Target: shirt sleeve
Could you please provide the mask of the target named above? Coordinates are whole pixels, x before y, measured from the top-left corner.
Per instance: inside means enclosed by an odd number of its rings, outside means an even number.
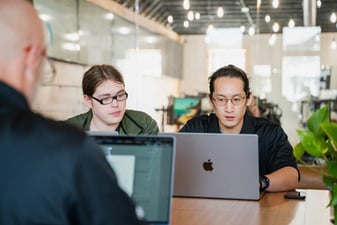
[[[287,166],[294,167],[298,171],[297,167],[297,163],[295,158],[293,155],[293,149],[284,130],[280,126],[277,125],[273,126],[269,126],[265,131],[262,137],[259,138],[261,143],[260,144],[260,148],[263,149],[262,154],[262,160],[263,160],[262,164],[267,166],[260,168],[262,174],[266,174],[271,173],[279,169]]]
[[[144,132],[146,134],[158,134],[159,132],[159,128],[155,120],[151,118],[149,121],[148,125],[145,127]]]

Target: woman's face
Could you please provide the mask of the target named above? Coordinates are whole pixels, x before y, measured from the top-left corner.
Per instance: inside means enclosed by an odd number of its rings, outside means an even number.
[[[89,108],[91,108],[93,113],[93,122],[98,130],[106,130],[109,128],[116,129],[121,121],[125,113],[126,109],[126,99],[121,101],[117,101],[117,99],[113,99],[111,103],[103,105],[98,101],[94,99],[102,100],[106,98],[109,98],[125,93],[125,88],[123,84],[116,82],[112,80],[106,80],[101,84],[97,87],[92,97],[90,96],[84,96],[86,102]]]

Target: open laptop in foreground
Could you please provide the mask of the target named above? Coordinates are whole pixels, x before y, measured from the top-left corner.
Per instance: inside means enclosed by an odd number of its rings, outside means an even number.
[[[154,225],[168,225],[170,221],[172,189],[173,187],[173,173],[175,146],[175,138],[172,136],[149,135],[143,136],[121,136],[114,133],[94,132],[87,133],[93,137],[102,148],[106,156],[108,161],[116,173],[120,185],[129,195],[133,199],[137,205],[137,214],[141,216],[144,214],[144,220],[147,224]]]
[[[254,134],[221,134],[199,133],[169,133],[176,137],[176,151],[173,196],[190,197],[218,198],[229,199],[259,200],[261,196],[259,185],[259,164],[258,141],[258,136]]]

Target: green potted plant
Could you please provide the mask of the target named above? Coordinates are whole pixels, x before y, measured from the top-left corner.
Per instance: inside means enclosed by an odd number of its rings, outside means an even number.
[[[294,155],[296,159],[303,163],[302,158],[303,154],[306,153],[311,156],[315,157],[320,158],[326,163],[326,170],[321,170],[319,171],[322,175],[324,183],[331,192],[331,199],[327,206],[333,207],[334,215],[334,224],[337,225],[337,156],[337,123],[333,123],[330,121],[329,110],[329,106],[327,105],[316,111],[311,115],[307,121],[307,130],[297,130],[300,139],[299,143],[295,145],[294,150]]]

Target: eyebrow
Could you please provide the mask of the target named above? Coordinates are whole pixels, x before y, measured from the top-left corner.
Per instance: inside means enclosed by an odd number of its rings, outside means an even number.
[[[241,93],[239,94],[235,94],[229,97],[232,97],[230,98],[234,97],[241,96],[241,97],[244,96],[244,94],[242,95]],[[214,94],[219,97],[224,97],[228,98],[228,97],[222,94]]]
[[[115,92],[117,93],[113,95],[109,94],[102,94],[96,96],[98,97],[108,97],[115,96],[123,92],[126,92],[125,89],[123,89],[121,90],[117,92]]]

